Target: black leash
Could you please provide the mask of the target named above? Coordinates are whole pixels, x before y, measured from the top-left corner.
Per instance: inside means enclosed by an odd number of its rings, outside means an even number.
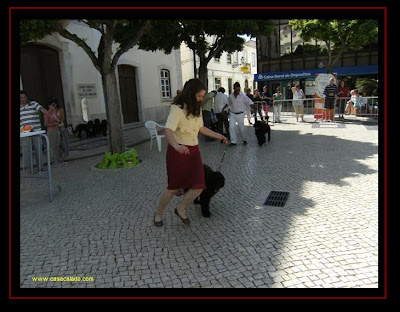
[[[220,163],[219,166],[216,171],[218,171],[216,172],[220,171],[222,165],[226,152],[228,145],[227,143],[225,146],[223,155]]]

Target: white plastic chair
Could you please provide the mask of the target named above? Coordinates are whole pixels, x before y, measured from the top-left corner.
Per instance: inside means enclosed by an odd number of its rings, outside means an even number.
[[[146,121],[145,124],[145,126],[149,131],[151,139],[150,146],[150,150],[152,150],[152,144],[154,137],[157,141],[157,143],[159,152],[161,152],[161,144],[162,144],[161,140],[164,136],[165,138],[165,134],[160,134],[157,128],[161,129],[160,130],[165,128],[165,126],[159,124],[153,121]]]

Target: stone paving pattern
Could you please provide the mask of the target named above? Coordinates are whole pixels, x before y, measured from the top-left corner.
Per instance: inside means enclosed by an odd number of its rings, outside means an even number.
[[[250,144],[228,147],[221,170],[226,178],[226,185],[211,201],[211,218],[201,217],[200,205],[190,205],[187,214],[191,221],[189,226],[184,225],[172,211],[181,198],[175,197],[164,212],[164,227],[158,228],[153,225],[153,217],[161,193],[166,186],[165,141],[161,153],[154,147],[149,151],[149,141],[135,146],[142,163],[135,168],[101,171],[92,169],[101,159],[99,155],[70,161],[65,165],[52,166],[53,181],[61,186],[61,191],[55,190],[53,202],[49,202],[46,181],[34,179],[22,179],[20,189],[20,287],[25,288],[284,288],[378,288],[378,124],[365,125],[358,122],[316,123],[309,116],[306,123],[296,123],[295,118],[288,118],[282,123],[271,126],[271,141],[259,148],[252,126],[247,126]],[[217,141],[209,142],[200,139],[200,149],[204,162],[216,170],[224,151],[224,145]],[[285,207],[262,206],[271,190],[291,192]],[[32,281],[37,277],[64,277],[68,276],[93,277],[91,282],[44,282]],[[136,131],[147,136],[142,127]]]

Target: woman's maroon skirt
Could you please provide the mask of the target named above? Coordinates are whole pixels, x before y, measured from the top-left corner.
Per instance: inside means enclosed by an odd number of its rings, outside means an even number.
[[[168,181],[168,189],[173,190],[182,188],[185,189],[206,189],[204,172],[202,160],[198,146],[186,146],[190,152],[188,155],[179,154],[172,146],[168,144],[166,158]]]

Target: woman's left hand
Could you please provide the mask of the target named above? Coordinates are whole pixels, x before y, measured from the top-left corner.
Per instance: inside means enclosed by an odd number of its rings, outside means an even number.
[[[221,135],[220,141],[221,139],[225,145],[226,144],[227,145],[228,144],[228,140],[225,136]]]

